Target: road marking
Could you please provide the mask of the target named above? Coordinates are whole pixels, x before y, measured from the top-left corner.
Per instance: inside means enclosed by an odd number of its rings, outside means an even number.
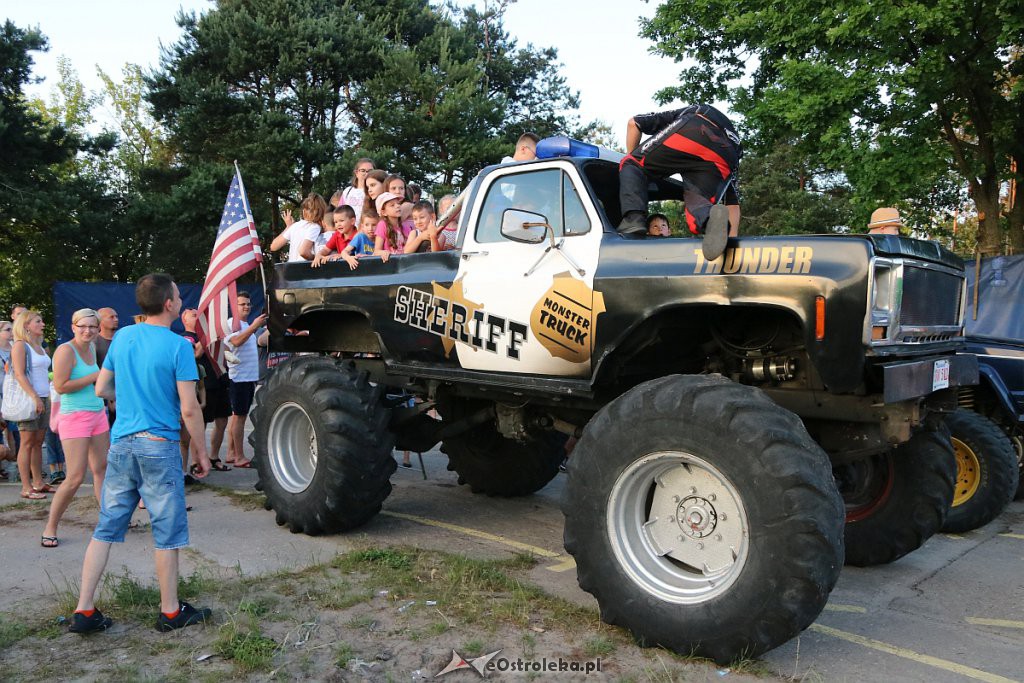
[[[970,678],[988,683],[1018,683],[1011,679],[946,660],[912,651],[883,642],[818,624],[812,624],[809,629],[869,648],[914,661]]]
[[[1010,533],[1003,533],[999,535],[1001,536],[1022,540],[1024,540],[1024,535],[1020,534]]]
[[[964,540],[964,537],[960,535],[954,534],[943,534],[944,537],[955,540]]]
[[[545,567],[549,571],[559,573],[575,569],[577,565],[573,557],[569,557],[559,563]]]
[[[561,558],[560,562],[545,568],[554,572],[564,572],[575,567],[575,561],[570,557],[536,546],[509,539],[505,537],[474,529],[427,518],[401,513],[382,510],[380,514],[440,528],[486,540],[504,545],[545,558]]]
[[[839,604],[827,603],[824,609],[827,611],[841,612],[858,613],[865,613],[867,612],[866,608],[858,606],[852,605]]]
[[[995,626],[1011,628],[1024,629],[1024,621],[1018,621],[971,617],[967,617],[966,620],[969,624],[980,625]]]

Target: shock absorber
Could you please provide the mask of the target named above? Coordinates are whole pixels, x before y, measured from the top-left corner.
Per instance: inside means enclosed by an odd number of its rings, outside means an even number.
[[[974,411],[975,409],[975,393],[974,386],[961,386],[958,390],[958,407]]]
[[[756,382],[771,381],[783,381],[792,379],[795,375],[797,363],[796,359],[791,357],[777,356],[764,358],[752,358],[744,361],[744,374],[747,378]]]

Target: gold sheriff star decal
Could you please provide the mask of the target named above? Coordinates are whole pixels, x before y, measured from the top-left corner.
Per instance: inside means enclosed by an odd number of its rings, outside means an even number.
[[[466,325],[473,317],[475,312],[482,309],[483,305],[469,300],[465,298],[463,283],[465,275],[452,283],[451,287],[445,287],[432,280],[433,296],[449,300],[453,304],[458,304],[466,310]],[[441,338],[446,358],[450,357],[450,353],[455,344],[455,340],[446,336]],[[445,329],[452,329],[454,308],[449,304],[445,320]],[[476,352],[476,347],[469,345]]]

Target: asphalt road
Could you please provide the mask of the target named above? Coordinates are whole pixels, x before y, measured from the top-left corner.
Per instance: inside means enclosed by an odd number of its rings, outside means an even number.
[[[762,657],[780,677],[832,681],[1024,681],[1024,502],[1016,502],[995,522],[965,535],[937,535],[921,549],[890,565],[868,569],[845,568],[824,612],[805,633]],[[474,495],[446,470],[446,458],[436,450],[423,455],[427,479],[413,454],[414,469],[399,468],[392,479],[395,488],[378,517],[352,534],[314,538],[295,535],[276,525],[273,512],[240,510],[224,498],[198,489],[190,495],[196,509],[191,515],[194,547],[207,559],[243,573],[268,571],[293,566],[297,556],[308,562],[326,559],[357,541],[406,543],[490,558],[525,550],[541,557],[531,579],[553,593],[589,606],[597,603],[576,585],[575,565],[562,548],[562,516],[558,506],[566,475],[560,475],[540,493],[519,499],[498,499]],[[76,577],[90,529],[62,528],[61,562],[53,551],[39,549],[37,538],[24,530],[5,527],[0,518],[0,545],[4,550],[4,577],[0,582],[0,611]],[[116,550],[111,565],[123,564],[145,575],[150,572],[149,534],[140,534],[131,550]],[[209,483],[251,492],[256,479],[254,470],[210,474]],[[18,500],[16,486],[0,486],[0,505]]]
[[[801,679],[819,676],[828,681],[991,681],[1024,680],[1024,502],[1013,503],[996,521],[978,530],[960,535],[938,534],[917,551],[889,565],[865,569],[846,567],[823,613],[805,633],[762,657],[780,676]],[[424,455],[428,477],[425,481],[418,469],[397,471],[395,491],[385,504],[385,513],[362,530],[371,538],[418,525],[424,528],[422,542],[435,546],[473,542],[481,547],[525,544],[549,553],[533,572],[533,579],[552,592],[594,606],[595,601],[577,587],[573,561],[562,550],[562,516],[558,506],[566,475],[560,475],[540,493],[521,499],[498,499],[474,495],[445,470],[445,457],[436,451]]]

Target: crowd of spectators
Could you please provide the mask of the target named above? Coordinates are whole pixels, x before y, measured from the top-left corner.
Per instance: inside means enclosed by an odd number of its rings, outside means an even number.
[[[436,205],[423,197],[421,187],[408,183],[400,176],[375,168],[372,159],[362,158],[355,165],[350,184],[332,195],[329,203],[316,193],[309,194],[300,205],[301,218],[297,222],[289,209],[281,212],[286,228],[272,240],[270,250],[276,252],[288,247],[287,262],[308,262],[314,268],[330,261],[344,260],[351,269],[357,269],[360,257],[377,256],[386,262],[391,255],[444,251],[456,248],[457,214],[443,226],[437,222],[453,205],[455,198],[452,194],[441,196]],[[520,138],[512,155],[502,161],[521,161],[536,158],[537,136],[529,132]]]

